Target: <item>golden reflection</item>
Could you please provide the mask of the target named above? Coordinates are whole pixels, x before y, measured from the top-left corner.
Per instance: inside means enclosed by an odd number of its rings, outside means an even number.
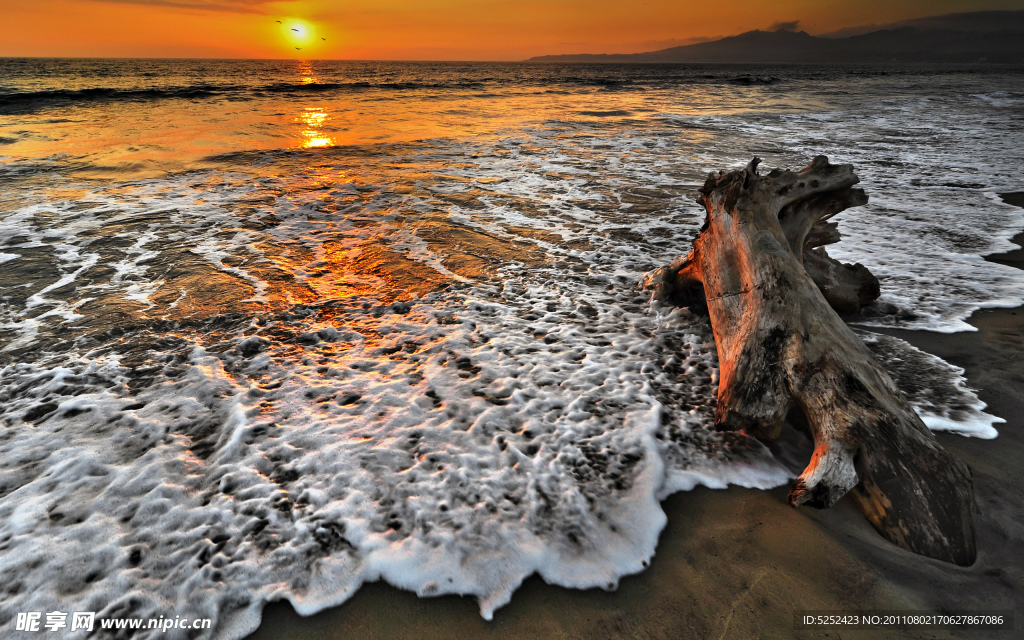
[[[333,140],[328,137],[313,137],[306,140],[304,144],[304,148],[325,148],[333,145]]]
[[[310,84],[318,83],[318,78],[316,78],[313,68],[309,63],[304,62],[299,64],[299,72],[301,76],[301,83],[305,85]]]
[[[302,123],[305,127],[301,132],[304,139],[302,146],[308,149],[329,147],[334,145],[334,139],[324,134],[322,128],[329,119],[328,115],[323,108],[311,107],[305,109],[295,121]]]
[[[327,115],[322,108],[307,108],[302,116],[302,120],[307,126],[314,127],[321,127],[327,118]]]

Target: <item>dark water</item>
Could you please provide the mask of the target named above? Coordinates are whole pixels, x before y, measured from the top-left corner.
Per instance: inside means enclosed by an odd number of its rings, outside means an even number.
[[[287,598],[306,613],[346,600],[364,581],[382,579],[422,594],[474,593],[488,618],[532,572],[563,586],[613,588],[621,575],[644,570],[665,519],[658,499],[696,485],[774,487],[792,476],[759,442],[711,430],[718,365],[707,325],[684,309],[651,309],[635,285],[644,273],[683,252],[703,219],[692,197],[708,171],[744,165],[756,153],[767,166],[801,167],[819,152],[855,166],[872,203],[838,217],[844,238],[831,254],[866,265],[882,279],[883,295],[870,323],[957,332],[973,309],[1024,302],[1021,272],[982,261],[982,255],[1007,249],[1024,218],[995,194],[1022,188],[1022,73],[1011,68],[646,66],[218,61],[0,60],[0,574],[7,589],[0,608],[0,626],[11,636],[17,611],[93,610],[103,617],[205,616],[217,620],[214,637],[236,638],[254,629],[264,601]],[[931,427],[994,438],[993,421],[951,366],[896,339],[867,337]]]

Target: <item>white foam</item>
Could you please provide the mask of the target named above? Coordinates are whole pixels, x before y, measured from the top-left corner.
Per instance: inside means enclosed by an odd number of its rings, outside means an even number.
[[[22,389],[7,403],[3,418],[19,435],[5,445],[49,454],[32,474],[10,466],[4,479],[19,487],[6,518],[9,552],[0,557],[0,570],[17,572],[36,562],[37,588],[10,599],[9,606],[29,608],[60,601],[63,606],[85,607],[132,583],[140,570],[155,579],[132,605],[132,616],[155,615],[170,604],[183,617],[217,616],[243,594],[248,613],[235,618],[240,629],[250,628],[263,599],[286,597],[304,614],[344,600],[364,581],[382,579],[425,595],[457,593],[477,596],[485,619],[506,602],[524,578],[534,573],[563,586],[613,588],[621,575],[640,571],[649,562],[665,518],[657,502],[667,478],[659,451],[674,429],[699,427],[667,421],[648,379],[665,335],[682,341],[685,315],[651,316],[641,309],[624,315],[609,303],[591,299],[599,315],[586,324],[525,319],[537,310],[577,304],[563,286],[520,283],[511,273],[505,287],[428,298],[404,314],[374,315],[358,306],[347,312],[362,333],[344,331],[348,324],[311,326],[330,339],[295,357],[292,345],[273,340],[252,358],[192,348],[183,373],[131,397],[146,406],[127,411],[126,372],[116,363],[90,361],[54,370],[27,364],[3,370],[3,389]],[[771,458],[759,447],[749,452],[721,440],[712,458],[693,450],[677,473],[717,487],[730,456]],[[60,540],[74,512],[88,516],[72,527],[106,559],[69,573],[65,565],[85,549]],[[86,411],[66,420],[50,417],[32,428],[18,417],[52,397],[59,412]],[[199,566],[194,558],[216,545],[217,531],[228,537],[228,547]],[[77,596],[48,591],[91,576]],[[125,568],[127,554],[141,544],[145,551],[138,568]],[[688,392],[686,380],[660,380],[678,393]],[[707,361],[707,351],[693,344],[692,363]],[[200,440],[213,449],[203,461],[194,455]],[[701,438],[709,442],[720,437],[705,424]],[[542,329],[559,340],[547,343],[533,336]],[[239,348],[254,344],[251,337],[238,337]],[[121,514],[132,514],[127,527],[117,524]],[[149,451],[124,455],[141,444]],[[91,468],[83,485],[81,464]],[[288,328],[272,322],[263,331]],[[69,513],[54,523],[54,510]]]
[[[1019,106],[1024,100],[1024,95],[1018,92],[1011,92],[1000,91],[989,93],[971,94],[971,97],[982,101],[994,107],[1003,108],[1014,108]]]
[[[858,332],[887,370],[925,424],[933,431],[949,431],[963,436],[990,439],[997,437],[998,433],[993,425],[1005,423],[1004,419],[985,413],[986,404],[968,387],[964,369],[954,366],[935,356],[927,353],[898,338],[863,331]]]
[[[973,420],[953,420],[944,416],[931,415],[925,412],[919,412],[920,417],[927,427],[934,431],[946,431],[968,437],[975,437],[985,439],[995,439],[998,435],[998,431],[994,428],[994,424],[1001,424],[1006,422],[1004,419],[986,414]],[[981,409],[986,405],[982,404]]]

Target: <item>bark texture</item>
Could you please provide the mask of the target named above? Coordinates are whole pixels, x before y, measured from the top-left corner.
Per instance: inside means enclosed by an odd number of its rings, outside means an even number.
[[[821,155],[800,172],[774,170],[763,176],[757,174],[757,157],[743,170],[709,175],[698,200],[706,207],[707,219],[689,254],[648,275],[643,284],[662,302],[706,303],[716,341],[721,371],[716,421],[719,429],[742,430],[761,438],[777,438],[786,420],[807,430],[816,443],[811,462],[794,484],[789,497],[791,504],[827,508],[849,491],[873,526],[884,536],[906,550],[963,565],[972,563],[976,556],[972,514],[975,510],[970,470],[941,447],[864,344],[836,313],[854,312],[879,297],[879,283],[863,265],[845,265],[829,257],[823,246],[840,240],[837,225],[829,220],[842,210],[868,202],[850,165],[832,165]]]

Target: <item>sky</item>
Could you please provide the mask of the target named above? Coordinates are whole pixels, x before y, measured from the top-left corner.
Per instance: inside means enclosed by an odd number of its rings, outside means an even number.
[[[1024,9],[1024,0],[625,0],[214,0],[0,0],[0,56],[83,57],[160,57],[427,60],[517,60],[539,55],[574,53],[623,53],[649,51],[795,22],[799,28],[815,35],[867,24],[880,24],[944,13],[990,9]]]

